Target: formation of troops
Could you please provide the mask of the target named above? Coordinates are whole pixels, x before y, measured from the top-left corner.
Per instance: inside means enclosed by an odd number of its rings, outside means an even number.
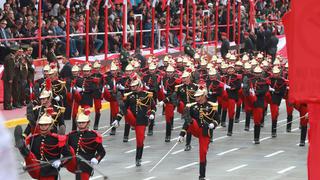
[[[17,126],[14,133],[17,147],[26,161],[27,170],[32,178],[39,179],[56,179],[60,168],[65,167],[72,173],[79,175],[83,179],[88,179],[93,173],[94,166],[98,164],[105,155],[105,151],[102,145],[103,140],[102,135],[97,132],[101,118],[101,103],[103,99],[110,103],[110,118],[101,120],[110,120],[110,135],[115,135],[121,120],[125,122],[124,128],[123,143],[128,142],[130,130],[134,130],[136,135],[136,166],[141,166],[145,135],[152,136],[156,117],[156,111],[162,111],[166,124],[164,141],[168,143],[171,141],[176,110],[184,123],[178,139],[180,143],[186,139],[185,151],[191,151],[192,136],[199,140],[199,156],[200,160],[199,179],[205,179],[206,167],[206,157],[209,145],[212,140],[214,129],[220,125],[226,128],[228,136],[233,136],[234,124],[238,124],[242,110],[245,117],[244,131],[249,131],[252,118],[254,127],[253,144],[260,144],[260,132],[266,120],[267,108],[270,108],[272,125],[271,134],[273,138],[277,138],[277,122],[279,115],[279,107],[282,102],[286,102],[287,122],[286,132],[291,132],[291,126],[293,119],[293,109],[300,112],[300,125],[301,133],[300,146],[304,146],[307,132],[308,115],[307,104],[291,102],[289,97],[288,68],[287,60],[278,55],[273,62],[270,56],[259,52],[248,54],[240,54],[228,52],[221,57],[216,55],[210,55],[202,49],[194,50],[188,43],[185,47],[185,54],[174,57],[167,55],[160,59],[153,56],[149,57],[145,67],[141,67],[139,59],[134,58],[125,52],[121,53],[120,60],[114,60],[106,67],[102,67],[99,61],[72,66],[72,78],[59,78],[58,64],[47,64],[43,69],[44,76],[36,81],[30,89],[30,102],[27,106],[27,117],[29,124],[23,131],[21,126]],[[71,132],[66,132],[66,126],[64,122],[64,114],[68,111],[71,115],[72,123]],[[94,106],[94,119],[90,119],[90,110]],[[106,73],[101,73],[102,68],[107,68]],[[92,124],[93,130],[89,129]]]

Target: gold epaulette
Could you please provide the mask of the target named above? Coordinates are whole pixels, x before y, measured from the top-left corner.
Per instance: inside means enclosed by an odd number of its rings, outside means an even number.
[[[175,91],[177,91],[179,87],[183,86],[185,84],[180,84],[175,86]]]
[[[62,84],[66,84],[66,81],[58,80],[58,82]]]
[[[126,97],[132,94],[134,92],[127,92],[129,93],[125,93],[124,96],[125,97]]]
[[[33,107],[33,110],[36,110],[41,108],[43,106],[37,106]]]
[[[185,106],[189,108],[194,105],[198,103],[196,102],[192,102],[194,103],[189,103]]]
[[[153,97],[153,92],[145,91],[143,91],[149,95],[146,96],[150,97]]]
[[[214,103],[210,101],[207,102],[212,106],[213,110],[217,110],[218,108],[218,103]]]
[[[66,108],[61,106],[55,105],[53,106],[56,107],[58,109],[60,109],[58,110],[62,113],[64,113]]]

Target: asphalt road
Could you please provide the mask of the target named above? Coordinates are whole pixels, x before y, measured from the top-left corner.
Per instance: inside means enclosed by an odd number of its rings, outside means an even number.
[[[231,179],[248,180],[303,180],[307,179],[307,147],[298,147],[300,137],[299,120],[293,122],[292,133],[286,133],[286,126],[279,127],[286,123],[285,103],[283,102],[280,108],[280,115],[278,120],[278,138],[271,138],[271,123],[270,110],[266,117],[265,126],[261,132],[261,145],[253,145],[253,123],[251,120],[250,132],[243,131],[245,114],[241,112],[240,123],[234,125],[234,132],[232,137],[226,137],[226,128],[218,127],[214,133],[214,142],[210,144],[207,160],[207,179],[214,180],[227,180]],[[165,122],[164,118],[161,114],[162,108],[156,113],[156,124],[153,137],[147,136],[145,140],[145,147],[143,155],[141,167],[135,167],[135,133],[131,130],[128,143],[122,143],[124,122],[125,121],[121,121],[121,125],[117,130],[116,136],[105,135],[103,143],[107,153],[102,162],[95,167],[99,170],[111,180],[120,180],[124,179],[137,180],[146,180],[157,179],[161,180],[178,179],[191,180],[198,179],[199,171],[198,143],[196,138],[192,138],[192,150],[188,152],[183,151],[185,143],[177,145],[162,163],[157,166],[152,172],[148,172],[175,144],[183,122],[180,119],[180,115],[176,113],[172,138],[173,140],[169,143],[164,143],[165,131]],[[109,118],[109,110],[105,110],[102,114],[99,131],[102,132],[108,128]],[[62,180],[70,180],[75,179],[75,176],[64,169],[60,170],[60,176]],[[91,179],[95,180],[103,179],[102,175],[96,172]],[[27,173],[20,174],[20,179],[31,179]],[[21,156],[16,150],[19,163],[23,161]],[[298,114],[295,110],[293,119],[298,118]],[[70,128],[70,121],[66,121],[68,127]]]

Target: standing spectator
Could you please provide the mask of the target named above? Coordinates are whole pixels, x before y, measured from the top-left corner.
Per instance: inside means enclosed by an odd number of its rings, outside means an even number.
[[[16,53],[18,49],[18,47],[17,46],[13,46],[12,45],[10,54],[7,55],[4,60],[4,69],[2,78],[4,87],[4,110],[11,110],[13,109],[12,102],[12,98],[14,98],[12,93],[13,89],[13,81],[15,77],[14,69],[15,67],[15,63]]]
[[[220,51],[222,58],[225,58],[226,55],[229,51],[230,47],[230,43],[228,39],[227,38],[227,33],[223,32],[221,33],[222,43]]]
[[[253,54],[254,50],[254,45],[251,38],[250,39],[249,34],[250,33],[246,32],[244,34],[244,47],[243,51],[249,54]]]
[[[268,50],[267,48],[267,53],[272,56],[272,65],[275,60],[276,55],[277,51],[277,45],[279,41],[279,40],[276,36],[276,32],[275,30],[272,34],[272,35],[269,41],[268,42],[267,46]]]
[[[257,51],[259,51],[263,52],[265,48],[265,34],[264,30],[262,26],[259,26],[258,30],[256,32],[256,38],[257,36],[256,45]]]
[[[1,41],[1,45],[6,47],[10,47],[10,42],[6,39],[9,39],[10,35],[10,34],[6,28],[7,24],[7,21],[4,19],[0,21],[0,39],[2,39],[5,41]]]

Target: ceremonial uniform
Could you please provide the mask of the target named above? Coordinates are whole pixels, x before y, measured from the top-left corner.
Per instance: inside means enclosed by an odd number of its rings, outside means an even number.
[[[250,85],[251,88],[250,92],[250,96],[251,100],[253,103],[253,109],[254,129],[254,140],[255,144],[259,144],[260,142],[259,137],[260,139],[261,120],[262,122],[264,108],[265,106],[265,96],[268,90],[269,90],[269,86],[266,80],[262,77],[256,77],[251,80]],[[254,70],[255,73],[261,73],[262,71],[261,69],[258,65]]]
[[[175,89],[176,85],[180,84],[180,80],[181,81],[177,76],[178,75],[173,74],[169,76],[166,74],[163,78],[163,82],[164,88],[163,90],[166,97],[163,101],[164,104],[165,102],[165,109],[166,129],[166,133],[165,142],[170,142],[171,138],[171,129],[173,124],[174,114],[174,110],[177,105],[177,95],[175,91]],[[169,68],[170,72],[174,72],[171,70],[174,70],[172,66],[170,66],[172,65],[168,66],[167,71],[167,73]]]
[[[70,163],[68,164],[67,169],[72,172],[75,173],[77,169],[77,166],[81,172],[81,179],[84,180],[89,180],[89,177],[93,175],[93,168],[87,164],[89,163],[83,161],[87,161],[89,162],[94,158],[96,159],[100,162],[104,157],[106,153],[103,147],[102,142],[102,136],[97,132],[93,130],[86,130],[82,131],[74,131],[70,132],[67,136],[67,140],[68,144],[71,148],[71,151],[74,157]],[[81,159],[77,156],[79,156],[84,159]]]
[[[14,72],[15,62],[15,55],[12,53],[11,53],[7,55],[4,60],[4,69],[2,77],[4,88],[4,109],[7,110],[11,110],[12,108],[12,100],[10,99],[14,98],[13,93],[12,95],[13,89],[13,81],[15,76],[16,76]]]
[[[245,121],[245,131],[249,131],[250,123],[251,116],[253,111],[253,102],[251,101],[250,92],[250,83],[252,80],[252,79],[254,76],[251,72],[247,71],[243,73],[243,84],[242,91],[244,99],[244,109],[246,114]],[[252,69],[251,68],[251,65],[249,64],[248,68]]]
[[[95,113],[95,120],[93,129],[96,130],[98,130],[99,123],[100,119],[101,113],[100,111],[102,106],[101,102],[102,98],[102,90],[104,82],[103,81],[103,76],[99,71],[99,70],[95,70],[95,71],[92,75],[93,81],[94,83],[93,98]],[[93,66],[95,69],[96,61],[95,64]],[[99,68],[97,69],[100,69],[100,66],[96,66]]]
[[[143,91],[139,90],[137,91],[133,91],[124,94],[124,107],[121,107],[123,112],[125,116],[125,121],[131,126],[135,127],[136,137],[136,147],[137,145],[136,154],[136,166],[140,166],[141,164],[141,160],[143,152],[145,133],[145,129],[149,122],[154,119],[154,115],[156,110],[155,103],[153,100],[153,93],[151,92]],[[117,123],[119,122],[122,117],[123,116],[119,114],[119,119],[118,117]],[[135,83],[135,79],[131,84]]]
[[[279,107],[284,96],[286,89],[286,80],[279,76],[278,77],[274,76],[270,78],[270,80],[271,84],[269,89],[271,94],[271,102],[270,107],[271,111],[272,127],[272,137],[276,137],[277,121],[279,114]],[[273,69],[273,73],[280,73],[280,69],[278,67],[274,67]]]
[[[121,93],[120,92],[117,88],[117,83],[120,78],[120,77],[117,76],[117,74],[113,74],[109,72],[109,73],[106,74],[105,79],[105,86],[103,95],[104,99],[110,103],[110,125],[111,125],[117,116],[117,115],[119,112],[119,106],[118,102],[122,97]],[[115,135],[116,131],[116,128],[113,128],[110,133],[110,135]]]
[[[217,104],[210,102],[206,102],[202,104],[197,103],[193,103],[186,105],[184,116],[185,121],[183,126],[183,130],[181,131],[180,136],[185,136],[186,132],[191,132],[193,136],[197,137],[199,140],[199,146],[200,166],[200,170],[199,168],[200,174],[199,179],[204,179],[206,171],[206,162],[207,164],[206,156],[208,151],[210,140],[210,129],[213,129],[218,126],[220,122],[220,118],[217,112]]]

